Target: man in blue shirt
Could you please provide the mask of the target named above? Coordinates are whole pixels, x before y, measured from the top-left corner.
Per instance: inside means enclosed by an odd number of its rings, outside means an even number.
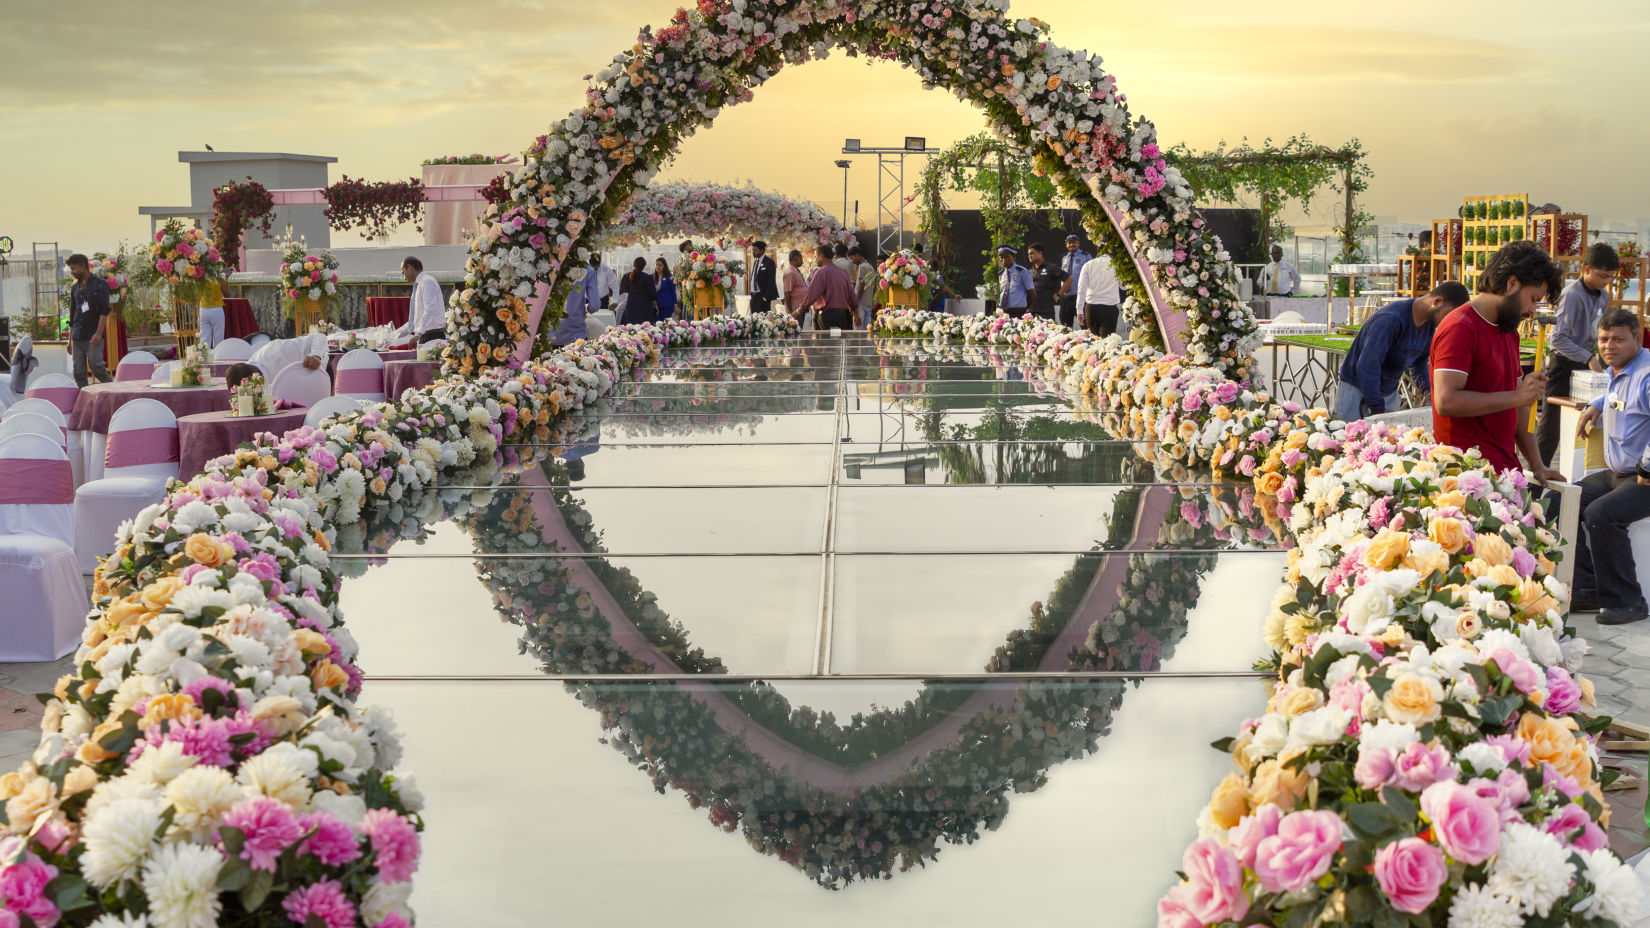
[[[1621,266],[1619,256],[1610,244],[1599,242],[1590,246],[1585,255],[1581,275],[1567,285],[1554,303],[1556,317],[1550,340],[1546,363],[1546,398],[1569,397],[1572,372],[1589,369],[1593,357],[1597,322],[1610,305],[1609,288]],[[1556,404],[1547,401],[1543,406],[1536,430],[1538,447],[1544,461],[1550,461],[1559,444],[1560,414]]]
[[[1068,327],[1074,327],[1076,322],[1077,306],[1077,286],[1082,268],[1093,256],[1082,250],[1079,236],[1075,234],[1067,234],[1065,241],[1066,252],[1062,260],[1061,269],[1065,276],[1065,281],[1059,294],[1060,304],[1058,322]]]
[[[1343,361],[1334,412],[1336,418],[1349,422],[1371,415],[1396,410],[1399,381],[1406,368],[1414,371],[1417,384],[1429,384],[1428,362],[1431,342],[1438,323],[1451,312],[1469,301],[1470,295],[1460,282],[1445,281],[1423,297],[1395,301],[1380,309],[1360,329]]]
[[[1015,263],[1016,252],[1012,247],[1002,246],[998,249],[999,285],[998,310],[1007,314],[1022,315],[1028,311],[1031,294],[1035,291],[1031,271]]]
[[[1583,438],[1601,418],[1604,424],[1606,469],[1581,480],[1584,529],[1575,545],[1575,570],[1571,612],[1592,611],[1600,607],[1599,624],[1616,625],[1639,621],[1650,615],[1638,581],[1628,529],[1635,522],[1650,517],[1650,349],[1642,348],[1640,323],[1635,314],[1620,308],[1605,311],[1597,325],[1598,352],[1610,371],[1609,389],[1586,407],[1577,431]]]
[[[552,346],[562,347],[587,337],[587,315],[589,308],[600,304],[600,282],[595,268],[586,268],[582,278],[574,287],[564,303],[564,317],[558,324],[552,338]]]

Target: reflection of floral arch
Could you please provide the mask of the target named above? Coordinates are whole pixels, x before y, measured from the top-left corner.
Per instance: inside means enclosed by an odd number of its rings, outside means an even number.
[[[653,185],[637,192],[611,226],[600,236],[602,245],[609,248],[672,239],[678,236],[721,242],[732,242],[746,249],[756,240],[766,240],[770,253],[782,262],[784,253],[795,247],[807,253],[820,244],[846,242],[851,235],[829,212],[814,204],[750,186],[739,187],[708,183],[679,182]]]
[[[469,277],[454,297],[446,361],[460,375],[504,361],[513,345],[533,337],[546,317],[556,319],[582,252],[601,240],[629,201],[689,136],[785,66],[825,56],[834,44],[863,55],[894,60],[916,71],[926,85],[944,87],[984,110],[993,132],[1024,150],[1082,208],[1096,240],[1124,245],[1147,280],[1157,327],[1141,326],[1142,336],[1222,369],[1246,370],[1254,317],[1229,288],[1230,261],[1192,209],[1190,188],[1161,155],[1151,123],[1133,120],[1098,58],[1048,43],[1046,23],[1012,19],[992,0],[841,4],[828,0],[749,4],[707,0],[694,10],[679,10],[667,28],[649,32],[602,71],[587,92],[587,104],[534,141],[472,246]]]

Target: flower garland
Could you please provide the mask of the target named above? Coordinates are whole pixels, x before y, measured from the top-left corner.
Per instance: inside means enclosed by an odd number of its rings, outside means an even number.
[[[1432,443],[1423,429],[1402,434],[1281,403],[1220,372],[1039,321],[897,312],[877,322],[892,332],[924,332],[1008,346],[1026,358],[1059,370],[1066,384],[1089,393],[1123,438],[1156,442],[1150,458],[1178,478],[1196,466],[1218,478],[1249,478],[1294,544],[1265,629],[1279,676],[1267,713],[1222,743],[1238,769],[1217,787],[1184,862],[1183,879],[1158,906],[1161,926],[1330,920],[1395,924],[1425,913],[1431,925],[1627,923],[1642,894],[1634,876],[1604,844],[1603,772],[1591,732],[1574,714],[1592,702],[1590,682],[1576,675],[1587,644],[1566,631],[1561,611],[1569,593],[1553,574],[1559,540],[1545,528],[1518,472],[1495,473],[1478,454]]]
[[[793,248],[808,252],[820,245],[849,241],[851,234],[827,211],[813,203],[755,188],[696,182],[654,184],[638,191],[600,238],[604,248],[629,246],[681,235],[717,241],[730,241],[745,249],[755,240],[767,240],[770,254],[780,255]]]
[[[220,253],[231,257],[231,263],[238,261],[244,233],[247,228],[257,226],[263,234],[269,235],[273,222],[274,200],[268,189],[248,175],[245,182],[232,181],[214,190],[213,203],[214,211],[211,226],[213,239]]]
[[[426,159],[421,164],[425,166],[446,165],[478,165],[514,163],[517,159],[513,156],[497,155],[498,156],[475,153],[468,155],[454,155],[442,156]]]
[[[328,204],[323,213],[332,228],[340,232],[356,228],[367,241],[385,238],[401,225],[412,222],[416,230],[421,231],[425,193],[423,183],[417,178],[371,183],[344,175],[341,180],[325,188],[322,193]]]
[[[665,29],[641,32],[638,42],[594,78],[584,106],[534,141],[508,182],[508,200],[492,206],[483,231],[472,243],[464,285],[456,290],[448,323],[447,369],[464,376],[504,360],[517,339],[509,329],[529,319],[527,300],[548,299],[543,325],[556,322],[571,273],[683,140],[788,65],[825,57],[837,44],[866,56],[896,60],[915,71],[927,86],[946,88],[983,109],[994,132],[1024,150],[1077,201],[1091,227],[1110,222],[1103,208],[1115,210],[1132,254],[1163,286],[1169,325],[1186,322],[1183,332],[1160,333],[1136,297],[1125,303],[1143,338],[1184,344],[1191,362],[1240,374],[1248,368],[1257,334],[1253,316],[1231,289],[1232,263],[1193,211],[1190,188],[1164,158],[1151,123],[1131,120],[1122,95],[1094,57],[1048,43],[1046,23],[1008,18],[1000,0],[925,0],[921,2],[794,0],[749,6],[742,0],[707,0],[692,10],[679,10]]]

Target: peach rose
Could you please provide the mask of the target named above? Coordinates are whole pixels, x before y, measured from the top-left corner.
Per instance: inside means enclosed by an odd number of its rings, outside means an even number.
[[[1430,550],[1419,553],[1412,551],[1405,556],[1401,566],[1415,570],[1424,578],[1435,572],[1441,573],[1447,571],[1449,563],[1449,556],[1441,550]]]
[[[1476,557],[1481,558],[1493,566],[1510,565],[1512,561],[1512,550],[1510,545],[1498,534],[1486,532],[1476,537],[1473,542],[1473,552]]]
[[[120,627],[136,624],[148,610],[143,603],[129,600],[123,600],[112,603],[105,612],[105,622],[112,627]]]
[[[98,785],[99,779],[95,770],[88,766],[81,765],[75,767],[65,775],[62,794],[66,798],[94,789]]]
[[[1582,677],[1578,677],[1577,682],[1581,691],[1581,701],[1582,705],[1588,708],[1596,708],[1596,694],[1594,682],[1590,678]]]
[[[332,687],[342,687],[348,684],[349,678],[347,673],[340,667],[328,658],[323,658],[311,671],[310,675],[316,690]]]
[[[1521,579],[1516,570],[1509,565],[1495,565],[1481,575],[1493,581],[1496,585],[1517,587]]]
[[[201,718],[202,713],[191,696],[181,693],[172,693],[152,697],[146,705],[143,717],[147,724],[157,724],[163,720],[194,721]]]
[[[104,739],[119,732],[123,726],[119,720],[108,720],[97,727],[77,752],[76,757],[85,763],[94,764],[120,756],[114,752],[105,749],[100,742]]]
[[[1464,609],[1458,614],[1456,632],[1459,637],[1469,640],[1474,639],[1482,630],[1482,619],[1474,609]]]
[[[1293,689],[1281,702],[1277,707],[1279,714],[1289,717],[1294,717],[1321,708],[1325,703],[1322,692],[1313,687],[1306,686]]]
[[[1464,494],[1458,491],[1438,493],[1433,500],[1435,507],[1440,508],[1463,508],[1466,498]]]
[[[1390,570],[1398,566],[1408,553],[1410,537],[1407,532],[1394,531],[1390,529],[1382,529],[1368,545],[1365,552],[1365,559],[1369,566],[1383,570]]]
[[[1576,733],[1578,725],[1572,717],[1557,719],[1543,716],[1534,712],[1522,715],[1516,730],[1516,737],[1529,744],[1532,766],[1545,762],[1550,763],[1559,771],[1584,783],[1591,781],[1591,761],[1587,753],[1585,743]]]
[[[1234,772],[1227,775],[1214,790],[1210,802],[1210,820],[1219,827],[1228,829],[1234,827],[1249,811],[1247,787],[1242,776]]]
[[[332,652],[323,635],[307,627],[300,627],[293,632],[293,639],[296,645],[301,652],[322,656],[328,655]]]
[[[185,555],[192,560],[207,567],[215,567],[222,563],[225,557],[223,547],[217,540],[206,534],[197,532],[189,536],[185,543],[184,550]]]
[[[141,591],[140,598],[150,610],[158,610],[168,605],[175,594],[182,589],[185,585],[181,577],[174,575],[169,575],[151,583]]]
[[[1404,673],[1395,680],[1383,700],[1383,708],[1386,716],[1394,721],[1419,725],[1437,720],[1441,715],[1440,701],[1444,695],[1441,685],[1437,680],[1411,673]]]
[[[1260,764],[1256,770],[1249,789],[1249,800],[1251,807],[1258,807],[1267,803],[1275,804],[1285,811],[1292,810],[1300,798],[1305,795],[1310,779],[1305,773],[1287,768],[1277,759],[1268,759]]]
[[[1468,538],[1466,525],[1458,519],[1450,518],[1433,518],[1429,524],[1428,535],[1429,539],[1440,546],[1446,553],[1453,555],[1463,550]]]
[[[5,809],[9,827],[16,833],[27,834],[41,817],[48,817],[55,813],[60,801],[55,784],[51,780],[35,775],[27,781],[21,791],[6,802]]]
[[[1256,481],[1256,488],[1259,493],[1268,496],[1275,496],[1281,489],[1285,479],[1282,474],[1274,471],[1261,475]]]

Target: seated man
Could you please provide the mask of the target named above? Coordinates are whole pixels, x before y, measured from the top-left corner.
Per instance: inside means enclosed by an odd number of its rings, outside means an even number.
[[[312,370],[319,369],[328,355],[326,336],[319,334],[313,334],[297,338],[273,340],[258,348],[247,361],[256,367],[270,380],[281,370],[290,365],[302,361],[305,368]]]
[[[232,391],[252,375],[263,373],[258,367],[248,362],[238,362],[231,365],[225,372],[225,379],[228,389]]]
[[[1470,299],[1467,289],[1457,281],[1445,281],[1423,297],[1399,300],[1382,307],[1360,329],[1343,361],[1334,412],[1336,418],[1349,422],[1372,415],[1397,410],[1399,380],[1406,369],[1413,371],[1417,384],[1425,388],[1428,383],[1428,363],[1433,336],[1437,326],[1447,315]]]
[[[1604,311],[1597,325],[1597,349],[1609,371],[1609,388],[1584,410],[1577,432],[1584,438],[1598,420],[1604,420],[1606,470],[1592,474],[1578,483],[1582,490],[1583,530],[1576,541],[1572,612],[1591,611],[1603,607],[1598,617],[1599,624],[1616,625],[1639,621],[1650,615],[1638,581],[1628,530],[1632,523],[1650,516],[1650,350],[1640,346],[1640,322],[1632,311],[1620,308]]]

